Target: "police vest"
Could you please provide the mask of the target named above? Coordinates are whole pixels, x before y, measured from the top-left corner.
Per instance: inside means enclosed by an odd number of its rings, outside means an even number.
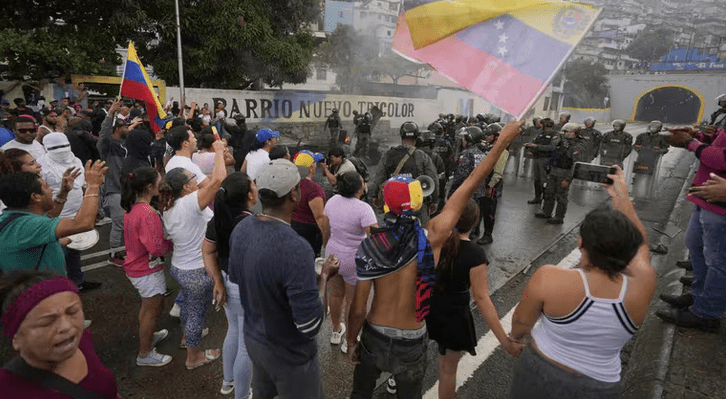
[[[371,133],[371,128],[369,123],[365,120],[364,120],[362,121],[361,121],[358,127],[359,134],[360,133],[368,134]]]
[[[567,170],[571,169],[574,164],[573,158],[571,156],[571,152],[570,150],[573,144],[569,144],[563,143],[555,148],[550,158],[550,165],[555,168],[565,169]]]
[[[337,118],[331,116],[331,117],[328,118],[328,126],[331,128],[337,128],[339,127],[339,123]]]

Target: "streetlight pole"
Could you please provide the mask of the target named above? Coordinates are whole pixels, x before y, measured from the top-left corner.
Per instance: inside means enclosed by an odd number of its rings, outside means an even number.
[[[182,49],[180,23],[179,0],[175,0],[176,17],[177,35],[178,59],[179,78],[180,90],[180,108],[183,113],[185,102],[185,98],[184,75],[183,70]]]

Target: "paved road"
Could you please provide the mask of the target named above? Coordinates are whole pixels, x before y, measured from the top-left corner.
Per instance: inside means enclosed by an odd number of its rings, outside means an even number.
[[[101,226],[102,241],[85,253],[84,264],[87,270],[87,279],[103,282],[103,288],[83,295],[87,318],[94,320],[91,328],[99,357],[116,375],[122,395],[127,398],[207,398],[222,397],[218,392],[222,378],[221,361],[193,371],[186,371],[183,366],[185,353],[178,346],[181,336],[178,320],[164,314],[159,327],[170,329],[169,339],[159,345],[159,351],[175,358],[170,365],[160,369],[136,367],[134,360],[137,343],[137,315],[140,299],[121,269],[106,265],[108,226]],[[577,259],[576,243],[577,227],[586,213],[605,202],[607,197],[603,189],[593,185],[575,184],[570,194],[570,204],[564,225],[548,225],[533,216],[537,206],[525,204],[533,192],[531,178],[505,174],[505,186],[494,233],[495,242],[485,247],[490,260],[489,280],[493,301],[501,317],[505,317],[516,304],[524,284],[535,269],[544,264],[559,264],[563,267],[571,267]],[[480,317],[475,316],[479,344],[477,357],[465,356],[459,368],[459,398],[487,397],[506,398],[513,362],[490,336]],[[654,199],[635,201],[639,212],[649,226],[662,226],[668,217],[690,167],[693,158],[683,150],[672,150],[663,159],[661,176]],[[323,385],[326,398],[344,398],[350,394],[353,368],[347,364],[339,348],[328,343],[331,327],[327,319],[318,337]],[[203,342],[204,348],[221,348],[227,324],[222,312],[209,311],[206,322],[212,332]],[[429,348],[429,364],[424,385],[426,399],[437,397],[435,390],[437,375],[435,342]],[[3,341],[0,347],[0,361],[6,360],[11,354],[8,343]],[[381,385],[375,396],[381,398],[391,397]],[[165,300],[166,310],[171,309],[174,295]],[[168,285],[175,290],[177,283],[167,276]],[[624,354],[624,365],[627,370],[628,350]],[[507,331],[511,324],[505,320],[504,325]]]

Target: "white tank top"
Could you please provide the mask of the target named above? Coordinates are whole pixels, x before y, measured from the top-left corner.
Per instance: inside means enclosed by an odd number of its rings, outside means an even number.
[[[623,275],[623,282],[618,299],[595,298],[591,295],[585,274],[581,269],[577,269],[583,281],[586,296],[575,310],[563,317],[550,317],[543,312],[539,323],[531,333],[539,349],[544,355],[558,363],[596,380],[607,382],[620,382],[621,364],[620,353],[622,348],[629,340],[637,329],[623,306],[623,299],[627,289],[627,276]]]

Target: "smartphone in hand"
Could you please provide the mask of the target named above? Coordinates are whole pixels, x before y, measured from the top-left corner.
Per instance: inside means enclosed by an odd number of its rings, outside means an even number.
[[[581,162],[577,162],[574,166],[573,178],[576,179],[590,181],[598,183],[613,184],[613,180],[608,177],[609,174],[615,174],[616,170],[615,167],[609,166],[586,163]]]

